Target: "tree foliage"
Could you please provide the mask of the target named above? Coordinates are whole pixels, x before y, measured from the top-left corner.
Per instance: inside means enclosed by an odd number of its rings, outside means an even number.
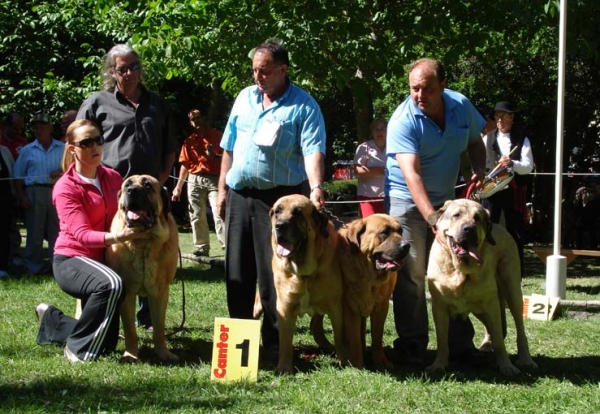
[[[99,88],[98,68],[101,57],[114,43],[129,42],[140,52],[144,60],[147,86],[170,97],[175,107],[183,112],[196,102],[213,103],[212,111],[226,117],[227,101],[251,81],[249,53],[253,47],[271,37],[281,38],[290,51],[292,63],[290,75],[294,81],[314,95],[323,106],[331,149],[339,156],[351,156],[355,145],[368,136],[368,125],[374,116],[389,116],[407,93],[406,65],[415,58],[429,56],[441,59],[447,65],[450,87],[466,94],[483,111],[489,109],[495,100],[508,97],[515,100],[534,140],[537,168],[552,170],[555,134],[558,19],[558,2],[553,0],[500,0],[496,3],[473,0],[444,1],[440,0],[295,0],[148,0],[117,1],[113,0],[5,0],[0,3],[0,113],[18,111],[28,114],[43,108],[56,117],[65,109],[78,107],[86,95]],[[589,133],[587,125],[598,116],[600,95],[598,91],[598,28],[589,16],[595,15],[597,7],[592,1],[569,1],[568,59],[566,145],[596,149],[597,135]]]

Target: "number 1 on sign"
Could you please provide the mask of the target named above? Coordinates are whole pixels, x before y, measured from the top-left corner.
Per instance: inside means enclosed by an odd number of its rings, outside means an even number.
[[[243,380],[256,381],[258,369],[258,359],[260,335],[260,321],[256,320],[248,320],[225,318],[215,318],[214,333],[213,352],[211,374],[211,379],[223,381],[232,381]]]
[[[240,349],[242,350],[241,355],[241,366],[244,367],[248,367],[249,351],[249,346],[250,342],[247,338],[241,343],[236,345],[236,349]]]

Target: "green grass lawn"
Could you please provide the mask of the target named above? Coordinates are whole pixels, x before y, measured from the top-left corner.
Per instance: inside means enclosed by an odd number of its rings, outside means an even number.
[[[140,363],[129,365],[120,363],[118,353],[93,363],[76,365],[66,361],[59,346],[40,346],[35,343],[37,328],[34,306],[41,302],[49,302],[68,312],[74,312],[75,301],[61,291],[50,276],[23,276],[0,281],[0,413],[185,413],[208,412],[250,413],[591,413],[600,411],[600,322],[593,314],[587,320],[568,313],[553,322],[525,321],[532,354],[540,370],[508,379],[497,372],[492,358],[474,365],[453,365],[447,375],[430,377],[420,368],[398,364],[392,372],[339,368],[331,356],[318,354],[308,333],[308,317],[301,318],[295,339],[299,372],[292,376],[280,376],[260,366],[258,383],[224,384],[210,380],[210,369],[214,318],[227,316],[222,268],[184,261],[180,273],[185,280],[186,320],[184,330],[169,337],[170,347],[182,360],[176,365],[162,365],[152,356],[150,334],[140,331],[142,350]],[[568,267],[568,299],[597,300],[600,287],[600,269],[597,259],[580,257]],[[537,258],[527,254],[523,294],[544,293],[545,268]],[[173,284],[167,324],[171,332],[182,321],[182,288],[179,277]],[[514,328],[510,322],[506,346],[513,357],[516,351]],[[389,314],[384,341],[389,346],[395,337],[392,318]],[[191,252],[190,233],[181,233],[182,252]],[[434,330],[432,324],[428,358],[432,361],[435,350]],[[481,326],[477,323],[478,341],[481,337]],[[213,255],[222,254],[213,247]]]

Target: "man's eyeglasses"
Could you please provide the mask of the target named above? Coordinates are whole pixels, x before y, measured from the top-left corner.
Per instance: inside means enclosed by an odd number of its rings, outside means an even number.
[[[104,136],[100,135],[96,137],[87,137],[79,141],[72,142],[72,145],[76,146],[83,149],[87,149],[92,147],[93,145],[100,146],[104,145],[105,141]]]
[[[121,66],[114,68],[119,74],[124,75],[129,71],[134,72],[138,71],[141,67],[139,63],[136,62],[126,66]]]

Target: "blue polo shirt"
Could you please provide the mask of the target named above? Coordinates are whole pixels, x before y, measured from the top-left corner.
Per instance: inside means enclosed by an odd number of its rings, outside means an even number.
[[[396,109],[388,124],[386,147],[386,194],[409,202],[413,201],[404,177],[395,157],[398,153],[419,154],[422,178],[432,205],[441,205],[447,200],[454,198],[454,189],[459,171],[461,154],[471,141],[478,139],[485,122],[483,118],[466,97],[454,91],[445,88],[443,95],[446,111],[445,130],[441,129],[414,104],[410,96]]]
[[[306,92],[290,82],[287,91],[267,109],[262,109],[262,94],[256,85],[245,88],[236,98],[220,144],[224,150],[234,152],[232,165],[226,176],[226,184],[233,189],[254,188],[262,190],[269,189],[279,186],[295,186],[307,180],[303,156],[319,152],[325,154],[326,146],[326,136],[324,122],[320,108],[314,99]],[[274,140],[266,139],[260,134],[274,134]]]

